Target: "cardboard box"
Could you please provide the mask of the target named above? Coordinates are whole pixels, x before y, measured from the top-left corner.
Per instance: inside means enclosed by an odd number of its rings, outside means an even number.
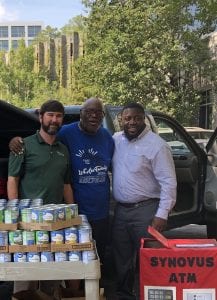
[[[150,227],[149,232],[155,239],[141,239],[140,258],[140,300],[157,299],[189,300],[198,299],[204,299],[215,300],[216,298],[217,279],[215,275],[217,271],[217,243],[215,239],[174,239],[168,240],[162,235],[151,227]]]
[[[50,244],[44,244],[40,245],[9,245],[8,247],[8,251],[9,253],[26,252],[36,252],[51,251],[51,247]]]
[[[8,251],[8,247],[10,246],[7,245],[5,246],[0,246],[0,253],[7,253]]]
[[[73,251],[77,250],[78,251],[93,250],[94,248],[94,246],[92,242],[87,242],[89,243],[83,243],[65,244],[51,244],[51,251],[54,252],[58,252]]]
[[[69,227],[76,225],[80,225],[82,222],[82,220],[80,216],[78,216],[69,220],[63,221],[59,221],[52,223],[31,223],[19,222],[19,226],[18,224],[19,229],[30,230],[45,230],[50,231],[57,230]]]
[[[1,231],[8,230],[17,230],[18,226],[18,223],[10,224],[0,223],[0,229]]]
[[[40,252],[47,251],[56,252],[77,251],[84,251],[93,250],[94,248],[93,242],[88,242],[90,243],[85,243],[65,244],[51,244],[31,245],[17,245],[1,246],[0,248],[0,252],[7,252],[11,253],[22,252]]]

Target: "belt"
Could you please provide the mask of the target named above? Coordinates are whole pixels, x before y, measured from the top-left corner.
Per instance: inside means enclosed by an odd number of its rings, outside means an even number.
[[[133,203],[118,202],[119,205],[127,208],[136,208],[143,205],[145,203],[147,203],[147,201],[159,201],[159,198],[148,198],[148,199]]]

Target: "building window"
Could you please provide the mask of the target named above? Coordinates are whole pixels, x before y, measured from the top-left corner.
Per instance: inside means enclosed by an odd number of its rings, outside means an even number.
[[[25,27],[23,26],[11,26],[11,36],[14,37],[25,37]]]
[[[0,26],[0,37],[8,37],[8,26]]]
[[[9,45],[8,40],[0,40],[0,51],[8,51],[9,49]]]
[[[36,37],[38,33],[42,32],[41,31],[41,26],[28,26],[28,37]]]
[[[17,49],[19,45],[19,41],[17,40],[12,40],[11,43],[12,41],[11,45],[12,49]]]

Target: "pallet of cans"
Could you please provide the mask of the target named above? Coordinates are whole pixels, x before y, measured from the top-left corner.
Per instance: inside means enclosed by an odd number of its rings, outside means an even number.
[[[19,226],[20,229],[31,230],[46,230],[51,231],[69,227],[75,225],[79,225],[82,223],[82,219],[78,214],[78,209],[77,204],[50,204],[48,205],[44,205],[36,207],[31,207],[23,208],[21,211]]]

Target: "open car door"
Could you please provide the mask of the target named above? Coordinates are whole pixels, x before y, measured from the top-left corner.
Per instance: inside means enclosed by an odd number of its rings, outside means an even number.
[[[210,138],[206,146],[207,157],[207,161],[206,180],[205,185],[204,204],[206,212],[205,215],[207,226],[207,235],[212,238],[217,238],[217,127],[216,129]]]
[[[192,223],[200,223],[203,219],[204,209],[203,200],[205,185],[207,158],[206,151],[199,146],[199,145],[175,119],[165,114],[156,112],[151,112],[157,126],[158,134],[169,144],[171,148],[175,166],[177,179],[177,202],[169,217],[168,226],[170,228],[178,227]],[[217,182],[216,184],[216,190],[217,188]]]

